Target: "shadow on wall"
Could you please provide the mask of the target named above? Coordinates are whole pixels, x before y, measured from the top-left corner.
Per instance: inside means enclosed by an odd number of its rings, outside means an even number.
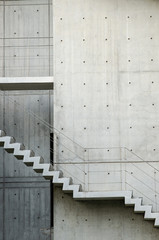
[[[143,240],[148,239],[154,240],[158,239],[158,229],[153,228],[153,223],[149,221],[144,221],[142,214],[134,214],[132,207],[125,207],[124,202],[119,200],[117,201],[77,201],[73,200],[71,195],[64,194],[60,188],[56,187],[55,190],[55,196],[56,196],[54,204],[56,205],[55,212],[55,227],[54,238],[60,240],[66,239],[73,240],[89,240],[87,239],[96,240],[103,240],[107,239],[118,240]]]

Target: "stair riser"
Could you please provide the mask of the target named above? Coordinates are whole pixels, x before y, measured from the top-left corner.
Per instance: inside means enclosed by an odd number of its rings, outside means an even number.
[[[28,163],[30,162],[24,162],[25,165],[29,167],[32,167],[34,163],[32,162]]]
[[[42,176],[47,180],[52,180],[53,178],[53,176]]]
[[[14,151],[14,148],[5,148],[5,151],[9,153],[12,153],[13,155]]]
[[[43,169],[32,169],[37,173],[43,173]]]
[[[0,132],[0,147],[4,147],[7,152],[9,153],[13,153],[16,158],[20,160],[23,160],[24,164],[28,166],[32,166],[34,171],[37,173],[43,173],[43,177],[48,180],[52,180],[55,186],[62,187],[62,189],[65,193],[72,194],[73,192],[73,199],[83,201],[88,200],[97,200],[124,199],[125,197],[125,205],[128,206],[133,206],[134,208],[134,212],[137,213],[145,213],[144,217],[146,221],[147,220],[155,220],[155,227],[159,227],[159,213],[152,213],[151,211],[151,207],[148,205],[142,205],[141,199],[139,198],[132,198],[132,192],[130,191],[126,191],[106,192],[82,192],[81,186],[75,185],[73,185],[72,179],[67,177],[65,179],[61,171],[55,171],[53,170],[53,166],[49,164],[43,164],[44,160],[40,157],[35,157],[34,159],[34,151],[24,150],[26,148],[22,145],[24,144],[17,143],[13,143],[15,142],[14,138],[8,136],[6,137],[1,137],[3,134],[2,130]]]
[[[24,156],[25,155],[13,155],[19,160],[23,160]]]

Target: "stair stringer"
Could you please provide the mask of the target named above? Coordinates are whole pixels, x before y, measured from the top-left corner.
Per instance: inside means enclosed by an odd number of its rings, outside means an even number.
[[[62,186],[62,190],[66,193],[72,193],[75,200],[111,200],[124,199],[125,206],[134,206],[134,213],[144,213],[144,220],[154,220],[154,226],[159,228],[159,214],[157,211],[156,213],[152,212],[152,206],[148,205],[142,205],[142,198],[133,198],[133,191],[118,191],[96,192],[83,192],[80,184],[78,185],[73,184],[71,177],[63,177],[63,172],[54,170],[52,165],[48,163],[44,163],[44,159],[40,156],[36,156],[32,150],[25,150],[24,145],[20,143],[16,143],[14,138],[10,136],[6,136],[4,131],[0,130],[0,147],[4,146],[4,148],[8,153],[12,153],[17,159],[22,160],[24,164],[31,167],[32,166],[34,171],[38,173],[42,173],[43,177],[46,179],[51,179],[54,184],[58,186]]]

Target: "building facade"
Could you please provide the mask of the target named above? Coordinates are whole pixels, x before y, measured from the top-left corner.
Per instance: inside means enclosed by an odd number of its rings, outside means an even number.
[[[41,155],[48,164],[50,160],[50,155],[53,155],[53,168],[41,167],[39,163],[33,163],[33,169],[42,173],[47,178],[52,177],[55,184],[52,193],[52,210],[49,203],[50,182],[42,179],[40,174],[33,175],[33,170],[26,167],[1,149],[2,180],[1,197],[3,204],[1,208],[3,223],[1,234],[1,239],[7,240],[14,239],[32,239],[85,240],[91,238],[92,240],[103,239],[124,240],[159,239],[158,234],[159,218],[159,170],[158,157],[159,153],[158,142],[158,109],[159,41],[158,14],[159,4],[157,0],[65,0],[41,1],[1,1],[2,40],[1,55],[2,77],[27,77],[54,76],[54,90],[32,91],[1,92],[1,129],[6,130],[9,136],[15,136],[19,142],[24,142],[28,149],[33,149],[36,155]],[[8,234],[8,220],[11,224]],[[53,235],[49,232],[53,226]],[[53,147],[50,152],[50,141]],[[80,184],[80,189],[74,184]],[[22,227],[26,227],[25,234]],[[7,21],[11,22],[8,28]],[[53,218],[50,223],[50,214]]]

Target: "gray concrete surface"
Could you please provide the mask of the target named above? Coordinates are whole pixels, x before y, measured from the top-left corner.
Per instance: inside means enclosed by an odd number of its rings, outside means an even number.
[[[52,76],[52,7],[50,0],[23,0],[21,1],[0,1],[0,77],[35,77]],[[36,240],[34,239],[46,240],[50,239],[50,183],[42,178],[39,174],[36,174],[30,169],[10,155],[0,149],[0,235],[0,240]],[[27,111],[32,111],[38,116],[49,123],[52,121],[53,99],[52,91],[22,91],[0,92],[0,126],[9,134],[16,137],[19,142],[23,142],[28,148],[33,148],[36,152],[40,152],[45,158],[46,163],[49,161],[49,147],[50,143],[49,136],[49,131],[46,126],[41,123],[31,116]]]
[[[158,234],[158,229],[155,229],[151,223],[152,222],[143,221],[143,216],[140,214],[134,214],[133,208],[129,207],[125,207],[123,201],[88,201],[82,202],[78,201],[74,201],[71,196],[64,194],[59,188],[55,188],[55,192],[56,196],[55,201],[55,228],[54,239],[64,240],[62,239],[75,240],[84,240],[89,239],[96,240],[100,239],[105,240],[109,239],[118,240],[154,240],[159,239]]]
[[[0,152],[0,183],[1,203],[3,203],[0,208],[1,210],[0,220],[3,224],[1,226],[1,233],[0,240],[20,240],[24,239],[30,240],[41,239],[41,240],[50,238],[50,234],[49,230],[45,233],[46,229],[50,229],[50,182],[42,178],[40,174],[36,174],[33,170],[24,165],[21,161],[19,161],[1,149]],[[18,91],[14,92],[12,91],[0,96],[0,110],[1,108],[0,126],[9,134],[16,137],[18,142],[23,142],[28,149],[34,149],[34,151],[44,157],[46,162],[50,162],[50,152],[49,148],[50,144],[49,132],[48,128],[35,118],[34,118],[26,111],[32,111],[42,119],[49,122],[50,116],[50,109],[52,109],[52,104],[50,104],[52,96],[49,95],[49,91],[24,91],[20,92]]]
[[[0,77],[18,77],[49,76],[53,76],[52,59],[53,54],[52,45],[52,4],[51,0],[37,0],[29,1],[31,0],[9,1],[1,0],[0,3],[0,66]]]
[[[158,124],[159,113],[158,108],[158,55],[158,38],[159,34],[158,19],[159,2],[151,0],[111,0],[75,0],[54,0],[54,75],[55,87],[54,116],[55,128],[73,140],[72,142],[61,134],[58,140],[60,146],[57,158],[57,165],[59,169],[65,170],[66,175],[71,175],[76,183],[81,180],[84,191],[133,190],[135,196],[143,197],[145,203],[153,205],[153,209],[158,211],[159,203],[158,177],[159,171],[158,159],[159,155],[158,141],[159,143]],[[67,230],[68,225],[59,233],[62,219],[55,204],[55,240],[60,233],[61,238],[67,235],[69,239],[79,239],[76,235]],[[144,235],[140,234],[133,236],[130,230],[122,239],[142,239]],[[109,239],[119,239],[113,236],[115,225],[111,225]],[[99,235],[92,234],[90,229],[86,231],[87,239],[91,232],[91,238],[99,239]],[[71,229],[75,229],[72,218],[68,223]],[[155,238],[150,235],[156,229],[152,229],[148,234],[148,239]],[[67,148],[77,152],[78,156],[69,152]],[[66,164],[69,159],[76,164]],[[67,209],[67,203],[63,203],[63,209]],[[135,233],[139,232],[135,223],[136,228]],[[103,225],[103,219],[99,224]],[[80,210],[83,208],[78,206]]]
[[[65,143],[66,147],[59,145],[59,152],[55,155],[64,165],[58,165],[65,170],[65,175],[71,176],[75,182],[83,184],[83,188],[87,191],[130,189],[135,191],[135,195],[144,197],[144,202],[153,204],[154,210],[158,210],[159,191],[158,186],[158,158],[159,154],[158,147],[158,31],[158,1],[154,0],[112,0],[68,0],[54,0],[54,61],[55,93],[55,127],[79,145],[60,135],[58,142]],[[49,1],[39,0],[39,4],[35,1],[0,1],[0,19],[2,23],[0,27],[0,73],[1,77],[40,76],[52,76],[52,25],[51,20],[52,8]],[[133,210],[125,208],[121,202],[75,202],[69,195],[65,195],[57,188],[54,195],[55,221],[54,238],[59,240],[98,239],[129,240],[158,239],[158,233],[151,222],[144,222],[142,215],[134,215]],[[3,203],[0,207],[2,221],[0,237],[4,240],[25,239],[47,239],[49,210],[48,209],[48,185],[34,173],[6,154],[1,153],[0,169],[1,179],[0,199]],[[35,148],[45,157],[45,161],[49,162],[48,136],[46,128],[19,109],[14,103],[7,100],[7,92],[6,97],[2,95],[0,104],[1,114],[0,123],[3,129],[31,148]],[[49,109],[53,109],[52,93],[43,91],[38,93],[30,92],[12,92],[11,97],[50,123],[53,115]],[[73,162],[82,160],[82,164],[76,165],[66,165],[65,161],[71,158]],[[66,150],[68,146],[76,152],[78,157]],[[92,160],[97,162],[90,165]],[[98,163],[99,159],[103,164]]]

